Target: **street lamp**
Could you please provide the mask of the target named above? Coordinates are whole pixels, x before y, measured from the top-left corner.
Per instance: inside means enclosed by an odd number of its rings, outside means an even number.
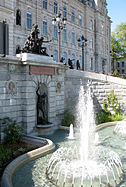
[[[85,47],[87,43],[87,39],[82,35],[77,41],[79,42],[79,46],[82,47],[82,69],[84,72],[84,47]]]
[[[67,19],[66,18],[66,17],[61,18],[61,13],[60,12],[55,16],[57,17],[52,18],[52,24],[57,26],[58,32],[58,62],[60,62],[60,37],[61,29],[62,31],[64,27],[65,29]]]

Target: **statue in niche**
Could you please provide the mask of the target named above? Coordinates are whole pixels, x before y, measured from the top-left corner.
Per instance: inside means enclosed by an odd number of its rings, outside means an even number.
[[[16,13],[16,25],[20,25],[21,27],[21,11],[18,9]]]
[[[37,124],[47,124],[48,122],[48,97],[45,91],[43,93],[42,88],[42,87],[40,83],[39,84],[38,88],[36,92],[37,96]]]
[[[38,25],[36,24],[34,24],[31,31],[30,35],[28,36],[24,45],[24,47],[22,51],[23,52],[37,54],[49,56],[46,52],[46,47],[42,47],[42,44],[45,43],[51,42],[51,39],[50,41],[46,41],[45,42],[44,37],[39,38],[38,36],[40,32],[39,33]]]

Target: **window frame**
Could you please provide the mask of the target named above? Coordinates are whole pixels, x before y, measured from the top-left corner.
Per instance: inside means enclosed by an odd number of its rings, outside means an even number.
[[[65,28],[63,28],[63,41],[67,42],[67,29]]]
[[[45,20],[43,20],[43,35],[47,36],[47,21]]]
[[[46,9],[47,11],[47,0],[43,0],[43,9]]]
[[[54,13],[57,14],[58,12],[58,2],[56,1],[54,1]]]
[[[25,25],[27,25],[27,29],[32,29],[32,13],[28,12],[27,12],[26,16],[26,20],[27,24]]]
[[[79,26],[82,26],[82,17],[83,16],[79,15]]]
[[[73,9],[71,12],[71,20],[74,24],[75,22],[75,11]]]
[[[65,5],[63,8],[63,17],[67,18],[67,7]]]
[[[72,31],[72,44],[76,45],[75,44],[75,33],[76,32]]]

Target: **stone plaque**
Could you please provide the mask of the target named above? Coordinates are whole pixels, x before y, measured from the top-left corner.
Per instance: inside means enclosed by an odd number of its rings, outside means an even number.
[[[31,76],[32,74],[37,75],[54,75],[55,73],[55,68],[53,67],[39,66],[35,66],[31,65],[30,68],[29,73],[30,71]]]

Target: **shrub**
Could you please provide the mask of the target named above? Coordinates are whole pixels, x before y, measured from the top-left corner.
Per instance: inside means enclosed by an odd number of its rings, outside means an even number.
[[[23,136],[22,131],[23,133],[23,128],[17,125],[15,120],[13,120],[9,118],[5,118],[4,120],[3,118],[4,123],[6,123],[6,126],[4,130],[5,135],[5,139],[4,139],[8,144],[12,144],[21,142]]]
[[[112,90],[111,89],[110,94],[106,95],[106,97],[103,102],[103,107],[102,111],[99,111],[96,118],[96,123],[98,124],[108,122],[115,121],[119,121],[125,118],[126,116],[122,114],[121,115],[121,110],[119,101],[118,97],[114,94],[114,90]]]
[[[1,143],[0,146],[0,167],[2,167],[3,163],[9,161],[11,157],[12,153],[11,152],[11,148],[6,148],[5,150],[5,148]]]
[[[119,73],[117,69],[115,69],[114,74],[115,76],[119,76]]]
[[[114,90],[112,90],[111,89],[110,94],[106,95],[106,98],[104,99],[103,106],[103,110],[108,113],[119,114],[121,113],[120,105],[118,97],[114,94]]]
[[[63,116],[64,114],[64,117],[61,122],[62,127],[63,126],[67,126],[68,127],[71,125],[69,124],[74,124],[75,120],[75,118],[73,114],[71,114],[71,112],[67,109],[66,111],[65,109]]]

